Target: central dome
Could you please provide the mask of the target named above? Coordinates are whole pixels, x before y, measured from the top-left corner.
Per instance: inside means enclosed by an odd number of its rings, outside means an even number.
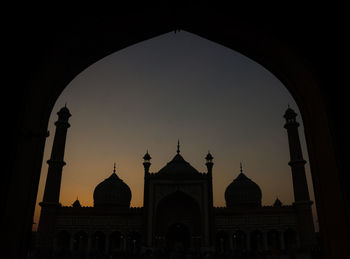
[[[93,194],[94,202],[94,207],[105,206],[126,207],[130,206],[131,197],[131,193],[130,189],[128,185],[124,183],[122,179],[120,179],[114,171],[111,176],[96,186]]]
[[[261,206],[262,193],[260,187],[254,182],[241,172],[238,176],[226,189],[225,193],[226,207],[238,207],[242,206],[247,207],[257,207]]]

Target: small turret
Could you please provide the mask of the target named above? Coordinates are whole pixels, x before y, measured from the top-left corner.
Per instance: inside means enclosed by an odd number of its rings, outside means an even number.
[[[209,151],[208,152],[208,153],[205,158],[206,159],[206,163],[207,169],[208,174],[212,174],[213,162],[212,163],[213,157]]]
[[[150,159],[151,161],[151,157],[147,149],[147,151],[143,158],[144,160],[143,164],[145,172],[145,174],[149,174],[149,169],[151,164]]]
[[[278,197],[277,197],[273,205],[275,207],[281,207],[282,206],[282,202],[280,201]]]
[[[81,207],[80,201],[78,200],[78,196],[76,200],[72,205],[72,206],[76,208],[77,207]]]

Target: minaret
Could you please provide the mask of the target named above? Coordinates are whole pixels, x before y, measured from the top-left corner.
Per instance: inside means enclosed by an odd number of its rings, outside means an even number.
[[[151,244],[147,234],[150,230],[149,215],[149,208],[151,207],[150,202],[149,195],[150,197],[150,179],[151,175],[150,174],[149,169],[151,165],[151,157],[147,150],[146,154],[143,156],[144,162],[143,161],[144,171],[144,182],[143,203],[143,218],[144,222],[143,235],[144,240],[147,240],[149,246]]]
[[[39,240],[39,245],[44,253],[49,253],[52,248],[57,208],[60,206],[59,201],[60,187],[61,183],[62,169],[65,164],[64,160],[64,155],[67,131],[70,126],[68,120],[71,115],[67,107],[65,105],[58,113],[58,119],[55,123],[56,129],[53,145],[50,158],[47,162],[49,166],[45,187],[43,200],[40,204],[41,208],[41,214],[38,228]]]
[[[294,201],[293,205],[296,211],[297,215],[298,229],[301,249],[309,250],[314,245],[315,239],[315,234],[313,222],[311,209],[312,201],[310,201],[309,193],[307,183],[305,171],[305,167],[306,162],[303,158],[301,146],[299,136],[298,130],[299,124],[296,120],[297,115],[289,106],[284,115],[287,123],[283,127],[287,129],[289,146],[290,156],[290,160],[289,164],[291,168],[292,174],[294,197]]]
[[[288,138],[290,155],[290,160],[289,164],[291,168],[292,172],[293,183],[294,197],[295,202],[304,201],[308,201],[310,200],[304,166],[306,162],[303,158],[301,146],[299,136],[298,130],[299,124],[296,120],[297,114],[290,108],[288,108],[284,116],[286,123],[283,127],[287,129],[288,134]]]
[[[66,163],[63,161],[64,157],[65,146],[66,140],[67,130],[70,126],[68,120],[71,115],[67,107],[65,105],[58,113],[58,120],[55,122],[56,130],[52,150],[50,159],[47,162],[49,166],[48,171],[43,199],[43,203],[58,203],[59,201],[60,188],[61,182],[62,168]]]
[[[208,152],[205,158],[206,162],[207,172],[206,177],[207,175],[208,182],[207,180],[208,186],[208,212],[209,210],[208,220],[209,224],[210,240],[209,239],[210,244],[213,244],[214,242],[213,236],[215,235],[214,213],[213,202],[213,192],[212,177],[213,161],[212,163],[213,157],[209,151]]]

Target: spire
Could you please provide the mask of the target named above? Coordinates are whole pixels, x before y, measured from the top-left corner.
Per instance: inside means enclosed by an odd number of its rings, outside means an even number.
[[[71,205],[74,207],[81,207],[80,201],[78,199],[78,195],[76,201]]]
[[[180,152],[180,146],[179,141],[178,139],[177,150],[177,154],[181,153]]]
[[[240,162],[240,173],[243,173],[242,166],[242,162]]]
[[[273,206],[277,207],[281,207],[283,205],[281,201],[280,201],[278,197],[276,197],[276,199],[273,205]]]
[[[116,163],[114,161],[114,166],[113,173],[116,173]]]

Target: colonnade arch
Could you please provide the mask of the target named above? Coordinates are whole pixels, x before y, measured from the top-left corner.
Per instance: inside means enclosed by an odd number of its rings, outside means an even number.
[[[229,251],[233,251],[237,253],[245,252],[250,251],[262,252],[267,251],[296,251],[298,247],[298,238],[296,230],[290,228],[284,229],[264,229],[262,230],[258,229],[242,230],[240,229],[228,231],[226,230],[218,231],[216,234],[216,251],[219,253],[224,253]]]
[[[85,256],[89,255],[92,258],[98,258],[101,256],[117,254],[121,252],[137,253],[139,251],[141,242],[141,234],[137,231],[129,231],[111,230],[113,231],[100,230],[89,232],[82,230],[70,231],[66,230],[58,231],[55,236],[54,254],[58,256],[68,256],[77,255]]]

